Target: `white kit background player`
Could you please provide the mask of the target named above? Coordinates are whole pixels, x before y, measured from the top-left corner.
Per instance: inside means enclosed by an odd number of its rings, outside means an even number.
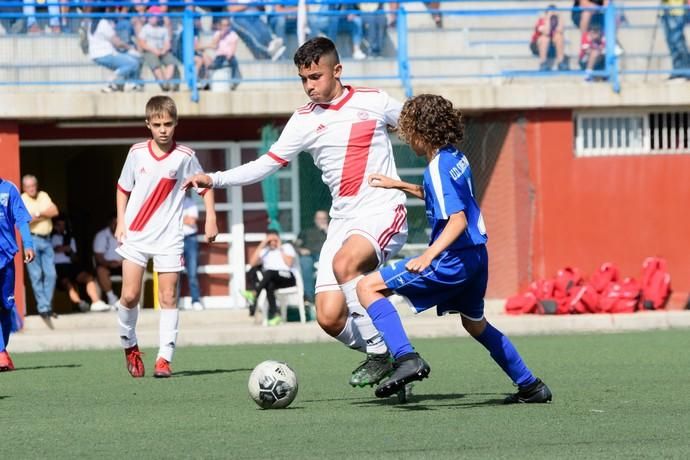
[[[365,178],[371,173],[384,173],[398,178],[387,126],[396,127],[402,105],[378,89],[345,87],[340,80],[342,69],[335,45],[328,38],[318,37],[305,42],[297,51],[294,60],[305,91],[311,102],[295,111],[270,151],[256,160],[227,171],[196,175],[185,180],[185,187],[222,187],[246,185],[257,182],[286,165],[304,151],[310,153],[332,195],[331,220],[320,258],[320,265],[315,286],[317,319],[323,330],[347,346],[367,353],[367,358],[352,374],[350,384],[354,386],[374,385],[392,370],[388,349],[356,296],[356,284],[364,274],[370,272],[399,251],[408,237],[404,194],[396,190],[371,187]]]
[[[166,96],[154,96],[146,104],[146,125],[150,130],[153,139],[133,145],[130,149],[117,184],[116,200],[117,210],[117,224],[115,236],[121,244],[116,251],[123,257],[123,281],[121,297],[117,305],[120,337],[125,353],[127,367],[132,377],[144,377],[144,367],[138,346],[135,328],[138,316],[142,278],[148,262],[152,257],[154,271],[158,272],[160,312],[160,346],[155,364],[154,377],[169,377],[177,338],[179,313],[176,307],[176,297],[179,272],[184,269],[182,217],[184,194],[180,185],[183,179],[202,170],[193,150],[185,146],[176,144],[173,137],[177,121],[177,110],[173,100]],[[206,212],[205,233],[208,241],[213,241],[218,233],[214,208],[213,193],[203,193]]]

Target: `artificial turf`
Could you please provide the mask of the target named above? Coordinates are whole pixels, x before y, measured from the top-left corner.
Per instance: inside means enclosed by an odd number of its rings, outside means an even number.
[[[178,350],[174,364],[175,377],[166,380],[151,378],[155,350],[146,350],[147,377],[133,380],[126,371],[121,351],[88,351],[12,354],[18,371],[0,374],[0,430],[3,458],[218,458],[263,459],[549,458],[686,458],[690,457],[689,330],[617,334],[521,337],[512,339],[531,368],[553,389],[553,404],[505,406],[500,402],[514,388],[480,345],[467,338],[415,340],[417,349],[433,367],[430,378],[416,385],[410,402],[400,406],[395,398],[376,400],[371,389],[353,389],[346,382],[360,355],[334,343],[247,346],[187,347]],[[288,409],[260,410],[248,396],[246,381],[254,364],[269,358],[288,362],[297,372],[300,384],[297,398]]]

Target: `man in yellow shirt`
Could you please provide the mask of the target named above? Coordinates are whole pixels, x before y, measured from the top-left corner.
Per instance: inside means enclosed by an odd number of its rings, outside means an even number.
[[[37,305],[37,309],[41,317],[47,321],[56,316],[52,309],[52,300],[56,282],[56,272],[54,262],[54,253],[50,238],[52,230],[52,218],[59,214],[59,210],[45,191],[39,191],[36,177],[32,175],[25,175],[22,179],[22,193],[21,197],[32,218],[29,227],[34,242],[35,262],[26,266],[28,271]]]

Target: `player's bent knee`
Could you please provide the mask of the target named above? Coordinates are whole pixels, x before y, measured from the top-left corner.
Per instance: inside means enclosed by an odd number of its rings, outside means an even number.
[[[140,292],[131,291],[127,291],[123,290],[121,294],[121,303],[128,308],[132,308],[137,305],[140,298]]]
[[[482,319],[478,321],[467,318],[462,315],[462,324],[464,328],[472,337],[476,337],[482,334],[487,325],[486,319],[482,318]]]

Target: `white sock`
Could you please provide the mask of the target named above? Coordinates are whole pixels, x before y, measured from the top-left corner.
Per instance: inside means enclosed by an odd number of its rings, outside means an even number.
[[[172,362],[173,356],[175,349],[178,332],[179,316],[179,309],[161,309],[160,313],[159,334],[159,348],[158,357],[162,357],[169,362]]]
[[[366,349],[367,353],[382,354],[387,353],[388,349],[381,335],[374,325],[365,308],[360,303],[356,291],[356,285],[365,275],[361,275],[339,286],[345,297],[346,302],[350,315],[354,317],[354,324],[362,338],[366,343]]]
[[[345,328],[335,338],[346,346],[361,352],[366,352],[367,344],[360,334],[351,316],[348,316]]]
[[[135,332],[139,310],[138,305],[133,308],[126,308],[117,300],[115,304],[117,311],[120,337],[123,348],[130,348],[137,344],[136,331]]]
[[[118,298],[114,293],[112,290],[111,290],[106,293],[106,295],[108,303],[115,306],[119,299]]]

